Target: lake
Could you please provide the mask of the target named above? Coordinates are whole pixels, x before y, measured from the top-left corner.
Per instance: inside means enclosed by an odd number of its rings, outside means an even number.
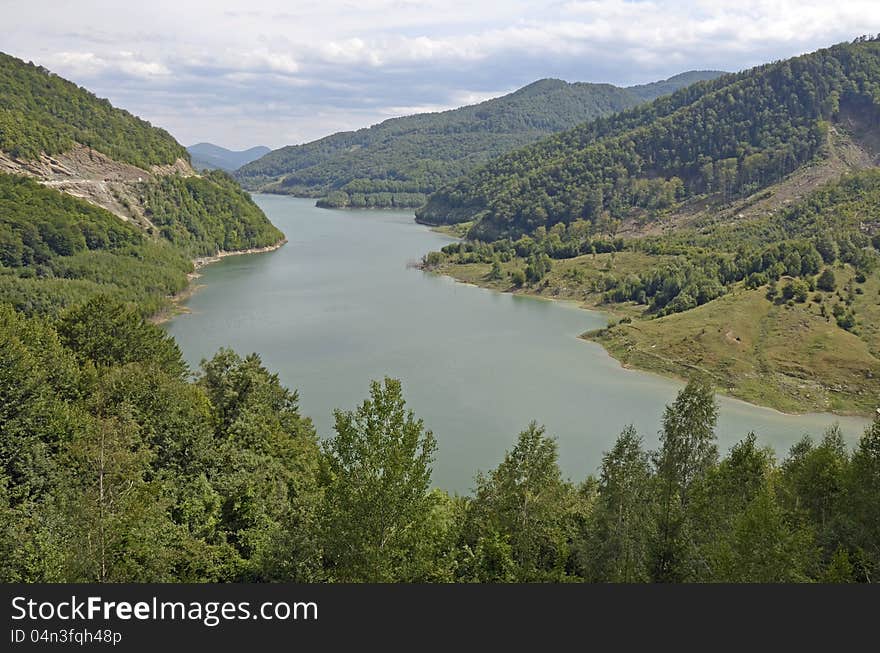
[[[227,345],[242,354],[257,352],[286,385],[299,391],[302,412],[313,419],[322,438],[332,433],[333,408],[354,409],[368,394],[368,381],[388,375],[401,379],[408,404],[438,438],[434,485],[464,494],[472,488],[474,472],[494,468],[531,419],[543,424],[558,440],[561,469],[576,482],[597,471],[603,453],[629,423],[635,425],[648,447],[654,447],[664,406],[673,400],[683,384],[647,373],[623,369],[600,345],[578,339],[579,333],[605,325],[604,315],[565,303],[499,293],[466,285],[406,266],[453,240],[413,222],[412,212],[327,210],[314,207],[314,200],[256,194],[255,200],[290,242],[273,253],[228,257],[201,270],[200,287],[185,304],[189,311],[166,324],[192,365]],[[719,448],[723,453],[751,430],[782,454],[805,433],[819,438],[826,427],[839,421],[849,443],[856,442],[868,420],[827,415],[792,416],[720,397]]]

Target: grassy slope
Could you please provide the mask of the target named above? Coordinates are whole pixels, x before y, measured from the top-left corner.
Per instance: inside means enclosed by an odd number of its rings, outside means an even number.
[[[837,327],[833,317],[827,322],[814,302],[786,307],[775,306],[763,298],[766,288],[727,295],[696,309],[655,320],[642,320],[588,336],[599,341],[624,365],[685,378],[697,367],[715,377],[720,391],[754,403],[792,412],[821,411],[872,413],[877,406],[880,351],[880,274],[870,275],[852,304],[858,319],[858,337]],[[623,224],[622,236],[681,233],[682,228],[707,233],[743,228],[739,238],[748,239],[748,226],[771,220],[818,188],[848,172],[873,167],[878,159],[878,151],[864,136],[863,122],[847,115],[845,123],[833,131],[822,158],[803,167],[770,188],[729,203],[699,201],[685,204],[668,213],[651,230]],[[513,288],[509,272],[526,267],[522,259],[502,263],[502,279],[489,279],[491,264],[443,262],[436,271],[470,283],[499,290],[578,301],[618,317],[644,317],[646,307],[632,303],[606,304],[596,286],[607,274],[621,279],[631,273],[639,274],[676,257],[650,256],[642,252],[626,251],[614,254],[600,254],[553,261],[551,270],[541,284]],[[856,193],[833,208],[825,217],[837,226],[848,221],[831,217],[840,211],[870,222],[876,213],[873,194]],[[854,277],[851,267],[835,269],[839,289]],[[453,227],[436,229],[461,237],[461,232]],[[831,299],[826,297],[826,311],[830,313]]]
[[[645,315],[645,307],[632,303],[606,304],[594,285],[609,273],[619,277],[638,272],[674,257],[654,257],[638,252],[625,251],[612,254],[587,255],[553,262],[553,268],[541,283],[518,288],[511,284],[509,272],[524,266],[521,259],[502,264],[502,279],[490,280],[490,263],[442,264],[434,270],[465,282],[499,290],[581,302],[584,307],[603,310],[618,318],[630,317],[636,321],[584,336],[598,341],[624,365],[683,378],[698,370],[710,374],[721,392],[754,403],[789,412],[831,411],[838,413],[872,413],[877,404],[877,380],[880,376],[880,275],[876,274],[857,286],[862,289],[854,304],[859,321],[856,335],[839,328],[832,317],[823,317],[813,292],[807,304],[779,305],[765,299],[766,287],[751,291],[742,288],[693,310],[656,319],[637,319]],[[851,268],[836,268],[840,288],[854,276]],[[828,313],[837,298],[835,294],[821,293]]]
[[[709,374],[722,391],[750,402],[770,406],[787,412],[830,411],[841,413],[871,413],[877,404],[877,380],[880,376],[880,361],[873,332],[861,337],[838,327],[832,318],[821,317],[817,303],[787,305],[772,303],[765,298],[765,289],[740,290],[692,310],[653,320],[622,324],[588,335],[603,344],[613,356],[628,366],[684,377],[698,370]],[[876,287],[878,280],[872,277],[869,284]]]
[[[490,279],[491,264],[485,263],[472,263],[464,264],[445,262],[435,268],[435,272],[450,276],[460,281],[504,292],[512,292],[558,299],[575,300],[583,303],[585,307],[596,308],[618,316],[640,316],[645,307],[631,303],[608,305],[602,303],[602,293],[596,290],[595,284],[601,282],[603,277],[610,274],[620,277],[641,271],[647,267],[675,258],[671,256],[652,257],[641,252],[625,251],[613,255],[606,253],[553,261],[551,270],[540,283],[517,288],[511,283],[510,274],[514,269],[522,269],[526,266],[521,258],[502,263],[502,279]]]

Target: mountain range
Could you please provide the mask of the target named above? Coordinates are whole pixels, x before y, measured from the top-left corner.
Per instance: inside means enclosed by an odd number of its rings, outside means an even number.
[[[854,136],[877,124],[876,81],[880,72],[880,43],[867,41],[830,48],[689,86],[649,103],[601,118],[496,158],[437,191],[417,214],[418,219],[431,225],[475,221],[470,236],[490,240],[505,236],[517,237],[538,227],[584,219],[590,222],[622,220],[652,221],[679,202],[714,193],[726,199],[749,194],[774,183],[821,156],[837,124],[858,123]]]
[[[416,207],[424,203],[428,194],[495,157],[586,121],[630,108],[698,81],[716,78],[724,73],[716,71],[692,71],[658,82],[627,88],[607,84],[571,83],[556,79],[542,79],[509,94],[477,104],[447,111],[393,118],[368,128],[334,134],[306,144],[289,146],[275,150],[237,170],[234,175],[246,189],[321,198],[320,205],[343,207]]]
[[[186,147],[190,154],[193,167],[198,170],[209,169],[218,169],[231,172],[269,153],[271,149],[265,146],[257,146],[241,151],[233,151],[211,143],[204,142]]]
[[[589,334],[625,365],[683,378],[703,374],[730,395],[788,412],[874,413],[880,370],[880,144],[880,39],[867,37],[690,86],[640,106],[598,119],[503,155],[436,191],[416,213],[418,221],[447,228],[466,238],[425,256],[423,267],[494,289],[571,300],[614,314],[610,327]]]
[[[351,410],[335,410],[333,432],[321,433],[300,407],[299,393],[255,353],[242,356],[224,347],[193,370],[169,332],[149,322],[190,284],[196,258],[277,246],[284,238],[231,176],[221,171],[196,172],[186,150],[168,133],[38,66],[0,54],[0,581],[7,583],[259,583],[872,582],[880,576],[880,417],[851,450],[838,424],[816,441],[786,429],[782,414],[767,420],[769,433],[750,433],[720,457],[715,390],[783,410],[876,415],[880,359],[880,40],[864,39],[665,93],[668,84],[633,90],[539,82],[498,103],[394,121],[292,150],[304,168],[289,176],[241,176],[275,192],[327,193],[330,203],[396,204],[437,189],[417,215],[425,223],[458,226],[467,236],[425,256],[423,267],[492,288],[597,306],[612,319],[606,328],[588,334],[624,364],[691,380],[649,430],[627,426],[609,449],[574,483],[562,475],[557,440],[533,421],[491,471],[477,473],[471,494],[450,495],[431,481],[439,438],[409,409],[399,380],[372,381],[368,398]],[[479,383],[532,388],[561,367],[582,365],[583,356],[543,356],[539,366],[523,366],[521,352],[511,350],[523,373],[502,379],[478,352],[476,361],[488,374],[469,377],[438,354],[440,376],[461,390],[439,408],[453,417],[481,399]],[[473,329],[477,347],[500,334],[445,305],[436,307],[454,343]],[[586,440],[601,437],[583,394],[600,390],[588,384],[563,393]],[[274,266],[310,293],[319,292],[301,246],[289,253],[303,266]],[[369,320],[336,306],[326,318],[369,336]],[[606,405],[638,408],[627,384],[600,389],[622,397]],[[246,306],[234,305],[238,317],[223,328],[256,332]],[[590,110],[594,119],[562,133],[548,134]],[[270,341],[283,350],[289,322],[267,323],[285,337]],[[217,610],[188,615],[198,628]],[[388,361],[368,337],[371,359]],[[372,268],[352,261],[367,282]],[[779,463],[773,448],[792,445]],[[375,301],[370,310],[394,319]],[[506,406],[489,403],[501,420]],[[472,435],[498,445],[478,428]]]

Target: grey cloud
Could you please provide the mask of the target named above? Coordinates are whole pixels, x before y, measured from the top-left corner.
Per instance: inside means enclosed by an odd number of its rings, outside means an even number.
[[[542,77],[622,84],[644,83],[696,67],[737,70],[852,38],[862,32],[880,31],[880,12],[874,2],[853,0],[844,7],[817,1],[780,0],[772,6],[753,0],[730,2],[629,2],[610,0],[532,3],[490,0],[475,6],[462,0],[364,0],[358,3],[323,2],[299,3],[265,0],[237,6],[228,0],[190,3],[156,3],[153,13],[133,19],[101,12],[98,3],[84,2],[66,7],[53,6],[50,21],[35,20],[46,8],[35,0],[13,18],[2,49],[45,65],[170,131],[185,143],[207,140],[238,149],[258,144],[275,146],[312,139],[340,129],[354,129],[387,118],[394,107],[452,108],[465,98],[516,88]]]

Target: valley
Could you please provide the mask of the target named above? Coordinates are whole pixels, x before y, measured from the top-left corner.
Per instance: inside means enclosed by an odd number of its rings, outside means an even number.
[[[269,142],[301,133],[333,133],[301,145],[236,152],[204,142],[186,149],[168,132],[39,65],[0,53],[0,580],[6,583],[263,583],[875,582],[880,575],[880,208],[880,37],[867,36],[803,54],[733,72],[691,71],[654,83],[628,87],[542,78],[507,95],[448,111],[404,115],[353,131],[332,131],[360,116],[411,114],[419,109],[389,106],[383,94],[402,90],[429,101],[440,77],[401,90],[388,77],[379,98],[358,94],[359,84],[385,65],[381,56],[360,59],[365,42],[355,39],[295,57],[258,48],[151,62],[126,49],[105,60],[81,51],[48,57],[80,75],[142,84],[144,109],[193,137],[224,142]],[[324,92],[345,100],[345,107],[286,106]],[[206,98],[243,91],[240,105],[206,106]],[[412,61],[450,49],[419,40]],[[265,111],[300,115],[309,125],[286,125]],[[454,61],[483,67],[468,46]],[[646,60],[633,50],[618,58],[628,68]],[[335,57],[348,76],[327,80]],[[171,98],[186,112],[162,109]]]
[[[587,121],[647,102],[699,81],[717,78],[724,73],[717,71],[690,71],[662,81],[626,88],[605,84],[569,83],[556,79],[539,80],[512,93],[477,104],[447,111],[394,118],[358,131],[337,133],[310,143],[280,148],[238,169],[234,176],[249,190],[318,198],[318,206],[330,208],[418,208],[433,191],[500,155]]]
[[[467,494],[473,486],[473,469],[488,469],[508,442],[509,434],[537,418],[558,440],[561,470],[571,478],[583,477],[630,422],[643,433],[647,444],[655,442],[654,424],[682,382],[623,368],[597,344],[577,339],[580,333],[607,325],[606,313],[581,310],[575,302],[553,302],[529,296],[508,295],[472,287],[406,267],[419,254],[452,240],[413,223],[411,212],[330,210],[315,208],[310,200],[273,195],[255,195],[259,207],[292,238],[282,250],[261,256],[234,256],[200,270],[199,290],[182,304],[185,311],[164,324],[193,367],[225,345],[240,351],[262,351],[262,360],[288,385],[298,389],[302,410],[313,419],[318,433],[325,438],[334,430],[333,410],[341,403],[355,405],[377,367],[402,382],[410,404],[438,439],[433,481],[442,489]],[[867,421],[859,417],[834,416],[823,405],[794,417],[725,398],[720,402],[718,444],[727,449],[751,430],[781,455],[804,433],[819,438],[823,430],[838,420],[848,441],[853,443]],[[621,269],[631,263],[621,258]]]

